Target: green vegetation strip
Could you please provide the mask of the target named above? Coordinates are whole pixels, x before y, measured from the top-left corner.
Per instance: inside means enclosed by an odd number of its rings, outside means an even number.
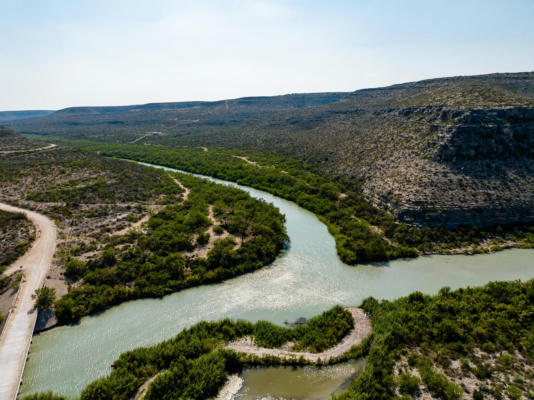
[[[488,249],[480,246],[484,240],[497,239],[496,243],[508,241],[517,242],[519,247],[534,248],[534,226],[501,226],[482,230],[476,227],[466,226],[451,230],[440,227],[416,227],[396,222],[394,216],[374,207],[366,201],[362,194],[360,181],[339,177],[335,181],[312,171],[306,164],[285,157],[255,154],[251,158],[255,165],[235,156],[247,156],[241,152],[211,149],[207,151],[184,148],[179,149],[153,145],[147,146],[108,144],[104,146],[86,144],[86,148],[104,155],[119,157],[166,166],[215,177],[263,190],[292,201],[318,215],[328,226],[330,233],[335,237],[338,254],[345,263],[354,264],[375,261],[385,261],[401,257],[414,257],[422,253],[446,253],[452,250],[469,247],[469,252],[473,253],[502,249],[498,244]]]

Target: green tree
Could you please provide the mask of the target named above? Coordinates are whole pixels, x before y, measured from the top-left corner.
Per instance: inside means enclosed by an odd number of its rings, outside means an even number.
[[[56,292],[54,288],[44,287],[36,290],[32,297],[35,302],[35,306],[40,310],[45,310],[50,308],[54,304],[56,297]]]

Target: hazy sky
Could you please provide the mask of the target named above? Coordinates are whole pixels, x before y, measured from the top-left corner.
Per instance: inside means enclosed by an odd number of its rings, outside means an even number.
[[[221,1],[137,0],[0,0],[0,110],[33,109],[54,109],[78,105],[116,105],[164,101],[207,100],[245,96],[324,91],[345,91],[434,77],[510,71],[534,71],[534,0],[469,1],[395,0],[310,1],[227,0]]]

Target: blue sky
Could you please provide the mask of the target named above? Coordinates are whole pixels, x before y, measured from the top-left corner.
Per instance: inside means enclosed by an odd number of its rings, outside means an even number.
[[[270,95],[299,92],[344,91],[443,76],[534,70],[534,0],[481,1],[383,0],[324,1],[244,0],[207,1],[153,0],[149,1],[123,0],[62,1],[58,0],[0,0],[0,110],[33,109],[54,109],[78,105],[116,105],[163,101],[208,100],[255,95]]]

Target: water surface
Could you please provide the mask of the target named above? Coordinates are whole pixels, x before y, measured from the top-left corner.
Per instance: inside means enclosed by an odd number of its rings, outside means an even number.
[[[109,373],[112,362],[123,352],[136,347],[151,345],[174,336],[181,330],[203,320],[217,320],[223,318],[243,318],[253,321],[263,319],[278,323],[294,320],[299,316],[310,317],[335,305],[359,305],[364,298],[371,296],[382,299],[393,299],[416,290],[435,294],[443,285],[454,288],[484,284],[491,280],[529,279],[534,277],[534,251],[515,249],[488,255],[464,256],[433,256],[407,260],[397,260],[379,265],[349,266],[341,262],[336,254],[334,238],[328,233],[326,226],[312,214],[293,203],[259,190],[228,184],[245,190],[253,196],[274,204],[286,217],[287,229],[292,243],[271,265],[258,271],[217,284],[197,287],[167,296],[162,299],[146,299],[124,303],[96,316],[83,318],[78,325],[57,328],[35,336],[24,375],[23,394],[50,390],[63,395],[75,397],[91,381]]]
[[[332,394],[340,392],[348,388],[348,384],[360,373],[366,363],[363,359],[356,362],[345,363],[321,368],[311,367],[296,368],[284,367],[250,368],[244,371],[241,375],[244,381],[243,386],[234,398],[237,400],[254,400],[267,398],[304,400],[309,399],[325,400],[330,399]]]

